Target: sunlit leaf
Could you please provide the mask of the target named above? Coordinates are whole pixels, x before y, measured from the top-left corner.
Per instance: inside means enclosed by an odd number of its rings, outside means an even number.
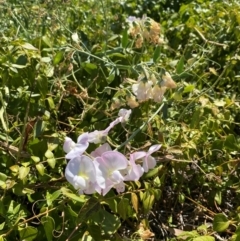
[[[29,43],[25,43],[21,46],[24,48],[28,50],[31,50],[38,51],[38,49],[34,47],[34,46]]]
[[[131,201],[134,209],[136,213],[138,213],[138,209],[139,203],[138,197],[135,193],[131,193]]]
[[[30,167],[26,167],[22,166],[19,168],[19,173],[18,178],[22,180],[23,179],[28,175],[30,171]]]
[[[213,230],[217,232],[222,232],[226,230],[229,226],[230,222],[227,217],[223,214],[219,213],[221,214],[217,214],[214,216],[213,225]]]
[[[153,59],[154,63],[158,63],[157,62],[159,58],[161,53],[161,49],[160,46],[157,46],[155,49],[153,56]]]
[[[122,37],[122,47],[125,48],[127,47],[128,43],[128,32],[126,28],[123,32]]]
[[[35,239],[37,236],[38,232],[37,228],[30,226],[26,226],[28,227],[22,228],[19,229],[19,233],[21,240],[30,241],[36,240]]]
[[[42,163],[38,163],[37,165],[36,163],[36,168],[41,176],[43,176],[45,172],[45,168],[43,164]]]
[[[47,241],[52,241],[54,237],[53,236],[53,232],[55,228],[55,222],[53,218],[49,216],[45,216],[41,218],[41,222],[44,228],[45,233],[47,238]]]

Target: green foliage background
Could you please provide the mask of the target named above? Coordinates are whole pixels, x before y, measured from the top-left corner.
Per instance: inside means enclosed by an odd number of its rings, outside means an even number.
[[[158,1],[72,0],[34,1],[2,0],[1,4],[0,43],[0,139],[1,148],[0,159],[0,240],[144,240],[144,235],[140,231],[139,224],[156,235],[151,240],[172,239],[182,239],[175,233],[183,229],[184,240],[212,240],[223,237],[239,241],[240,205],[239,171],[240,151],[240,80],[239,55],[240,33],[239,0],[219,1]],[[160,143],[164,145],[157,154],[158,166],[136,183],[128,183],[126,194],[118,195],[112,191],[105,197],[93,196],[79,196],[66,181],[64,174],[66,162],[62,148],[65,135],[75,139],[84,132],[104,129],[115,119],[120,107],[129,108],[125,102],[130,90],[126,78],[137,79],[142,67],[158,72],[165,68],[177,83],[177,89],[167,92],[162,110],[121,150],[126,155],[137,149],[147,149],[150,144]],[[147,43],[140,49],[134,49],[131,38],[126,34],[128,16],[141,17],[145,14],[161,24],[166,41],[160,48]],[[124,127],[117,127],[111,132],[108,140],[113,147],[118,147],[155,113],[160,105],[148,100],[134,109],[129,122]],[[80,42],[73,41],[72,36],[76,32]],[[184,223],[192,225],[190,229]]]

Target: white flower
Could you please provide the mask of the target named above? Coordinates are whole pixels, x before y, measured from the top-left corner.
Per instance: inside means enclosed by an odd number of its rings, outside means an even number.
[[[162,76],[163,81],[161,82],[161,86],[166,87],[171,89],[172,88],[176,88],[177,85],[176,84],[173,80],[171,76],[168,72],[165,72],[165,75]]]
[[[92,160],[88,157],[84,155],[73,158],[69,161],[66,167],[65,172],[66,179],[72,184],[74,188],[78,190],[80,194],[87,193],[87,194],[91,194],[95,192],[96,172],[95,167]]]
[[[107,151],[103,153],[102,154],[102,155],[95,158],[94,162],[98,162],[98,167],[101,172],[102,177],[105,179],[105,188],[102,189],[102,195],[106,195],[112,187],[119,189],[117,190],[119,191],[124,190],[123,184],[124,178],[120,171],[126,169],[127,167],[128,162],[125,156],[122,154],[116,151]]]
[[[140,165],[135,163],[135,161],[141,158],[145,157],[146,153],[147,152],[136,152],[132,154],[130,154],[130,161],[129,161],[127,169],[125,170],[126,174],[124,177],[124,180],[127,181],[135,181],[139,180],[139,178],[143,175],[144,171],[143,167]]]
[[[71,138],[67,137],[66,136],[65,141],[63,147],[64,151],[68,154],[64,157],[66,157],[66,159],[71,159],[78,156],[82,155],[86,149],[87,149],[89,145],[88,140],[88,133],[84,133],[78,137],[77,143],[73,142]]]
[[[131,110],[124,109],[120,109],[118,115],[119,115],[119,119],[121,123],[127,122],[128,121],[130,116],[132,112]]]
[[[162,101],[163,99],[164,94],[166,90],[166,87],[160,87],[157,85],[155,85],[152,89],[152,97],[154,101],[158,103]]]
[[[77,43],[79,42],[79,38],[77,33],[73,33],[72,36],[72,40]]]
[[[136,96],[139,101],[145,101],[151,98],[152,84],[152,82],[150,81],[145,82],[141,81],[138,81],[138,83],[132,85],[132,90],[133,92]]]

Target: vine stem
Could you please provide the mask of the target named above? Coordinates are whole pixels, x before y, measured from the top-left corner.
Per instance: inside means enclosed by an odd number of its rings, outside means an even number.
[[[115,150],[119,150],[120,149],[124,146],[130,141],[141,131],[142,131],[142,129],[152,121],[155,117],[162,109],[165,103],[163,102],[161,105],[153,115],[144,123],[135,131],[133,133],[127,140],[115,149]]]

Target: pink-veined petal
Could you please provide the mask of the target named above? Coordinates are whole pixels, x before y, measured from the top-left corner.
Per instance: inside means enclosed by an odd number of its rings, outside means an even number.
[[[149,156],[145,158],[143,162],[143,168],[146,173],[147,171],[148,173],[149,169],[153,169],[156,165],[156,159],[151,156]]]
[[[139,180],[139,178],[143,175],[144,171],[143,167],[140,165],[135,163],[135,160],[142,158],[146,156],[146,153],[144,152],[136,152],[130,155],[130,159],[129,164],[127,170],[127,174],[124,178],[124,180],[129,181],[135,181]]]
[[[88,141],[88,133],[84,133],[82,134],[78,137],[77,142],[79,144],[86,144]]]
[[[104,177],[102,172],[99,167],[100,163],[95,160],[94,159],[93,163],[95,167],[96,175],[96,191],[97,191],[102,188],[105,188],[106,185],[105,182],[106,181]]]
[[[154,152],[158,151],[160,149],[161,145],[159,144],[155,144],[157,145],[153,145],[149,148],[148,153],[150,155]]]
[[[112,150],[109,144],[107,143],[104,144],[100,146],[94,151],[91,153],[92,158],[93,157],[96,157],[101,156],[104,152],[109,151],[111,151]]]
[[[80,166],[78,175],[82,175],[83,176],[87,179],[88,179],[92,182],[94,183],[96,178],[96,170],[94,165],[92,159],[87,156],[83,155],[82,157],[81,155],[81,164]]]
[[[123,181],[124,179],[122,175],[119,171],[113,171],[111,176],[108,178],[114,183],[119,183]]]
[[[76,157],[81,156],[88,147],[89,145],[89,143],[84,143],[86,144],[75,144],[74,148],[69,152],[67,154],[65,157],[67,159],[72,159]]]
[[[114,183],[112,181],[108,180],[106,182],[106,186],[103,190],[102,188],[102,195],[105,196],[111,189],[114,185]]]
[[[118,191],[116,192],[121,193],[125,191],[125,186],[124,182],[121,182],[115,185],[114,184],[114,188]]]
[[[76,143],[74,141],[73,142],[71,138],[67,137],[65,137],[64,145],[63,146],[63,150],[67,153],[68,153],[75,147]]]
[[[130,155],[130,160],[135,160],[133,161],[138,160],[146,156],[148,154],[146,152],[142,151],[138,152],[135,152],[131,154]]]
[[[106,151],[108,152],[104,152],[101,157],[108,166],[110,170],[114,171],[115,170],[121,170],[126,168],[128,163],[128,162],[125,156],[119,152],[115,151]]]

